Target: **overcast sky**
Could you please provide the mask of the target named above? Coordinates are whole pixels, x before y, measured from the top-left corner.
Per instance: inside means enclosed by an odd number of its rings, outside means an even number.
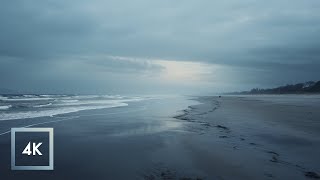
[[[47,93],[108,93],[112,94],[149,93],[173,93],[190,94],[223,92],[249,89],[255,87],[271,87],[279,85],[320,79],[320,0],[271,0],[267,1],[249,0],[232,0],[224,1],[202,0],[114,0],[106,1],[92,0],[88,1],[54,0],[1,0],[0,5],[0,88],[7,88],[24,92]]]

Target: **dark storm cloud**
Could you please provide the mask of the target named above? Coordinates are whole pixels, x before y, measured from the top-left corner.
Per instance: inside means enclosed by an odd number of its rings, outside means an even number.
[[[87,77],[95,71],[104,71],[110,73],[128,73],[161,72],[165,68],[152,62],[153,59],[166,59],[180,61],[191,61],[222,65],[230,69],[236,69],[235,79],[240,78],[245,79],[247,84],[264,83],[269,85],[278,84],[270,81],[276,75],[280,77],[279,83],[286,82],[293,79],[302,80],[310,80],[320,78],[320,41],[320,4],[319,0],[300,1],[296,0],[268,1],[254,1],[250,0],[238,1],[234,0],[217,2],[209,0],[173,1],[169,0],[153,1],[144,0],[130,1],[102,1],[98,0],[86,1],[53,0],[49,1],[35,0],[28,1],[18,0],[2,0],[0,4],[0,80],[3,86],[11,86],[19,89],[19,84],[25,77],[35,85],[48,79],[55,82],[72,77],[79,77],[80,69],[86,67]],[[47,73],[62,70],[64,64],[74,64],[73,68],[57,76]],[[124,77],[123,82],[131,81]],[[118,56],[123,59],[110,58]],[[102,56],[109,56],[105,60]],[[98,78],[94,75],[91,79]]]

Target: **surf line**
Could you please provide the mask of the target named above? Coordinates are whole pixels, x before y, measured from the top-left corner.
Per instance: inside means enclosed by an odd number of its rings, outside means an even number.
[[[118,112],[109,113],[99,114],[84,115],[80,116],[76,116],[66,117],[68,118],[64,117],[55,117],[58,118],[64,118],[62,119],[56,120],[43,122],[39,123],[32,124],[25,126],[23,126],[21,127],[26,128],[35,126],[40,125],[52,123],[64,121],[76,119],[80,117],[89,116],[98,116],[102,115],[119,114],[128,113],[140,111],[142,111],[148,109],[144,106],[143,108],[135,110],[130,111]],[[0,132],[0,136],[7,134],[11,132],[11,130],[1,133]]]

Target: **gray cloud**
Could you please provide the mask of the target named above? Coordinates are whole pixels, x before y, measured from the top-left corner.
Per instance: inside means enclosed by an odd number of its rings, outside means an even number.
[[[155,64],[151,61],[146,60],[144,59],[130,58],[115,56],[96,56],[94,57],[90,56],[88,57],[81,57],[76,60],[81,61],[87,65],[91,65],[102,71],[104,71],[116,73],[121,73],[125,72],[130,73],[148,73],[146,72],[159,73],[166,68],[160,65],[156,64]]]
[[[49,80],[59,89],[69,77],[70,81],[85,77],[90,81],[102,78],[95,71],[107,73],[111,76],[117,74],[118,82],[107,78],[104,82],[109,82],[114,87],[131,82],[141,81],[141,79],[132,77],[132,73],[137,75],[142,74],[153,76],[157,73],[164,71],[164,67],[151,62],[155,59],[162,59],[199,62],[222,65],[229,74],[221,75],[221,79],[225,76],[230,76],[230,81],[245,83],[249,86],[259,84],[270,86],[286,82],[310,80],[320,78],[320,41],[320,2],[316,0],[303,1],[293,0],[270,1],[266,2],[249,0],[241,1],[232,0],[227,2],[219,2],[207,0],[201,1],[192,0],[188,1],[171,1],[167,0],[157,1],[140,0],[136,1],[102,1],[98,0],[88,1],[81,0],[76,2],[67,0],[43,1],[39,0],[27,1],[19,0],[15,1],[5,0],[0,2],[0,83],[5,87],[33,89],[40,84]],[[54,72],[59,72],[70,64],[74,64],[73,68],[54,76]],[[228,87],[236,89],[244,85],[232,82]],[[215,80],[216,85],[227,83]],[[109,58],[113,56],[123,57],[121,59]],[[23,79],[30,81],[27,85],[23,83]],[[92,85],[102,84],[100,80]]]

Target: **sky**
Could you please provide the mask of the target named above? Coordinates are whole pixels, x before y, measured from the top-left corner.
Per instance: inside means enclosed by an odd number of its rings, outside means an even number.
[[[222,92],[246,90],[256,87],[263,88],[320,79],[320,0],[271,0],[267,1],[257,0],[232,0],[224,1],[202,0],[104,0],[77,1],[65,0],[1,0],[0,5],[0,89],[11,89],[19,92],[38,93],[121,94],[212,94]]]

